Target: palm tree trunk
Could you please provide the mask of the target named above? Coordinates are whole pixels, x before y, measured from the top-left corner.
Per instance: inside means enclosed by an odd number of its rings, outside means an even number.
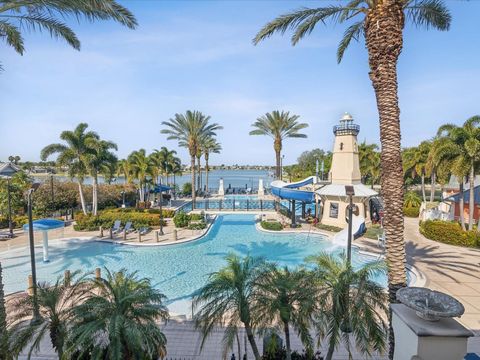
[[[205,174],[206,178],[205,179],[206,191],[208,194],[209,190],[208,175],[209,174],[208,161],[208,156],[205,156]]]
[[[459,190],[460,197],[459,206],[459,213],[462,230],[466,230],[464,215],[464,196],[463,176],[461,177],[459,177],[459,181],[460,185]]]
[[[434,171],[432,171],[431,178],[431,186],[430,201],[432,204],[435,199],[435,195],[436,181],[436,172]]]
[[[5,298],[4,294],[3,285],[2,266],[0,261],[0,358],[4,359],[8,359],[8,347],[7,328],[6,315]]]
[[[82,210],[85,216],[86,215],[87,215],[85,199],[84,197],[82,183],[79,179],[78,182],[78,183],[80,199]]]
[[[332,360],[335,348],[334,344],[330,344],[328,350],[325,360]]]
[[[195,205],[196,198],[195,181],[196,181],[195,176],[195,156],[191,156],[191,184],[192,198],[192,202],[193,208]]]
[[[241,355],[241,343],[238,335],[238,331],[236,334],[237,345],[238,357],[239,360],[242,360]]]
[[[381,157],[381,187],[385,205],[384,218],[384,229],[386,237],[386,255],[388,267],[389,299],[391,303],[395,303],[397,290],[406,286],[405,251],[403,207],[404,187],[401,149],[400,110],[398,104],[397,62],[402,49],[403,41],[404,14],[401,2],[394,0],[385,0],[369,12],[365,21],[365,35],[369,58],[370,71],[369,75],[375,92],[380,123]],[[389,343],[389,359],[393,359],[394,351],[394,335],[390,320]]]
[[[281,155],[280,151],[276,151],[276,172],[275,170],[276,179],[280,179],[281,177]]]
[[[247,337],[252,348],[253,353],[255,358],[255,360],[261,360],[261,358],[255,340],[252,330],[249,325],[245,324],[245,328],[247,335]]]
[[[475,178],[474,169],[474,164],[472,163],[470,168],[469,181],[469,189],[470,187],[469,196],[469,230],[473,230],[474,212],[475,207],[474,188],[474,182]]]
[[[288,322],[284,322],[284,329],[286,345],[286,360],[291,360],[291,350],[290,339],[289,326]]]
[[[197,191],[200,192],[201,192],[201,168],[200,157],[197,157],[197,165],[198,169],[197,180]]]
[[[95,217],[97,215],[98,201],[98,197],[97,199],[98,193],[98,179],[97,175],[94,175],[93,177],[92,192],[92,212]]]
[[[425,185],[425,175],[423,171],[422,170],[421,180],[421,184],[422,198],[424,203],[426,202],[426,198]]]

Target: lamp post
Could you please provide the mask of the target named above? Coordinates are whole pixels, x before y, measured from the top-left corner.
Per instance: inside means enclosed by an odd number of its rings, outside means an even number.
[[[37,293],[36,267],[35,259],[34,238],[33,224],[32,213],[32,194],[37,190],[40,185],[39,183],[34,183],[28,191],[27,194],[27,201],[28,207],[27,206],[28,213],[29,235],[30,255],[32,276],[33,308],[33,314],[32,323],[36,323],[40,318],[38,302]]]
[[[347,258],[348,264],[350,267],[351,261],[351,254],[352,236],[352,232],[353,210],[353,206],[354,208],[353,199],[354,194],[355,196],[354,187],[351,185],[346,185],[345,188],[346,195],[349,197],[348,214],[348,235],[347,254]]]
[[[11,184],[11,180],[9,176],[7,179],[7,187],[8,207],[8,215],[9,231],[10,237],[13,238],[13,224],[12,219],[11,200],[11,189],[10,191]]]

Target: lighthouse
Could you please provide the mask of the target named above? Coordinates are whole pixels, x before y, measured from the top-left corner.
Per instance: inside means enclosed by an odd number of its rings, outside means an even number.
[[[349,201],[345,187],[347,185],[352,186],[354,193],[352,200],[359,210],[356,218],[360,224],[370,221],[370,208],[369,199],[377,194],[374,190],[362,184],[359,160],[359,151],[358,147],[357,136],[360,130],[360,126],[354,122],[353,118],[349,113],[345,113],[338,124],[333,127],[333,132],[335,136],[332,157],[331,169],[329,173],[329,184],[326,184],[316,191],[317,199],[320,199],[322,206],[320,220],[323,224],[344,228],[347,224],[347,206]]]

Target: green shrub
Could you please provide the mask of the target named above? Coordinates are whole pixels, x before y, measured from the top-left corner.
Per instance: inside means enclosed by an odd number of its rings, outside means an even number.
[[[204,220],[205,216],[203,213],[198,214],[194,213],[190,213],[192,214],[189,214],[189,217],[191,221],[195,221]]]
[[[182,193],[185,195],[191,195],[192,189],[192,184],[189,182],[185,183],[184,183],[182,187]]]
[[[133,227],[137,228],[148,225],[150,227],[160,227],[160,214],[151,214],[140,212],[121,212],[109,210],[99,212],[98,216],[94,216],[90,214],[86,215],[82,213],[77,214],[75,218],[76,222],[74,229],[78,231],[95,231],[101,226],[106,229],[112,227],[116,220],[120,220],[123,226],[128,222],[132,222]],[[167,222],[163,219],[163,227]]]
[[[422,201],[421,197],[415,192],[413,191],[409,191],[405,193],[404,200],[404,207],[409,208],[417,208],[421,206]]]
[[[261,223],[261,227],[264,229],[274,231],[279,231],[283,229],[283,225],[280,222],[276,221],[262,221]]]
[[[316,226],[318,229],[327,231],[332,232],[339,232],[344,229],[342,229],[342,228],[330,225],[323,224],[319,223],[317,223]]]
[[[201,222],[193,223],[189,223],[188,228],[188,229],[193,230],[202,230],[206,228],[207,226],[207,224],[203,221],[199,221]]]
[[[383,229],[381,228],[379,224],[373,224],[367,228],[367,230],[363,236],[367,238],[377,240],[379,235],[380,235],[383,233]]]
[[[13,228],[20,228],[24,225],[28,223],[28,217],[25,215],[16,215],[12,217]],[[0,229],[7,228],[9,227],[8,216],[0,216]],[[35,220],[39,218],[33,215],[33,220]]]
[[[480,235],[476,230],[468,231],[463,231],[460,225],[456,222],[450,222],[438,220],[428,220],[420,223],[420,233],[429,239],[448,244],[470,247],[480,247]]]
[[[190,219],[189,215],[182,211],[180,211],[174,216],[173,221],[176,227],[178,228],[182,228],[187,227],[190,220]]]
[[[111,212],[122,213],[134,213],[153,214],[160,215],[160,209],[148,209],[126,208],[115,208],[113,209],[108,209],[107,211]],[[175,212],[174,210],[168,209],[162,209],[162,213],[164,218],[171,218],[174,216]]]
[[[403,212],[406,217],[412,217],[414,218],[419,216],[419,207],[404,207]]]

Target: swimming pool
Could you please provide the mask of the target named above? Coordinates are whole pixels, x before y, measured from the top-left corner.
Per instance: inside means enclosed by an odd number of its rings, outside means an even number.
[[[336,247],[324,236],[303,234],[273,234],[258,231],[255,227],[254,215],[235,215],[220,215],[206,236],[196,241],[180,244],[155,247],[117,245],[109,243],[74,239],[52,242],[50,248],[50,263],[43,263],[41,259],[41,247],[36,248],[37,258],[37,277],[39,281],[53,281],[67,269],[74,270],[92,271],[97,267],[106,267],[112,270],[126,268],[131,271],[136,270],[142,276],[151,278],[154,285],[167,296],[170,310],[175,313],[190,313],[188,301],[196,291],[204,284],[208,274],[217,270],[225,263],[224,257],[231,251],[240,255],[262,256],[281,265],[295,266],[301,264],[306,256],[325,251],[339,253],[344,249]],[[25,290],[30,269],[29,253],[27,248],[0,253],[3,270],[4,289],[6,293]],[[375,258],[362,255],[355,248],[352,257],[353,265],[358,266]],[[386,277],[380,275],[374,280],[386,286]]]

